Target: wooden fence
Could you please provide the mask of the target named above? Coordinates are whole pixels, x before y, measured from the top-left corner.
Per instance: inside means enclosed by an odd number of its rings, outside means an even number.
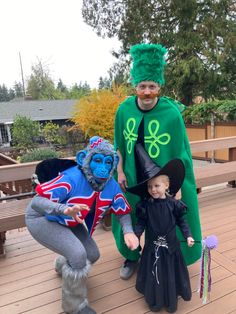
[[[187,132],[190,143],[191,142],[199,141],[212,139],[211,132],[211,126],[209,125],[204,125],[200,126],[194,125],[187,125]],[[213,156],[215,160],[216,161],[221,162],[231,160],[229,155],[229,151],[230,150],[222,148],[222,149],[216,151],[200,152],[195,152],[197,151],[192,152],[193,158],[206,159],[210,160]],[[236,122],[231,122],[233,123],[216,123],[214,132],[215,134],[215,138],[221,138],[232,137],[236,136]]]

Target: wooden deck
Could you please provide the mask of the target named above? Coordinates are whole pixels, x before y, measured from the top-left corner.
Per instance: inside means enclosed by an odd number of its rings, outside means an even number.
[[[0,314],[7,314],[25,313],[30,314],[56,314],[63,313],[61,306],[61,280],[56,274],[53,267],[53,262],[56,255],[40,245],[30,236],[25,228],[21,230],[14,230],[7,233],[6,250],[6,256],[0,259]],[[180,300],[177,313],[188,313],[201,314],[208,313],[221,314],[236,313],[236,193],[236,189],[219,186],[202,191],[199,196],[200,210],[203,236],[214,234],[218,236],[219,244],[217,249],[212,251],[212,277],[213,283],[210,301],[204,306],[197,292],[199,268],[199,261],[189,267],[193,296],[191,302]],[[91,305],[98,313],[137,314],[150,313],[142,297],[134,288],[135,276],[126,282],[119,278],[119,269],[123,260],[117,251],[111,231],[104,231],[100,228],[96,231],[95,236],[101,252],[101,257],[91,271],[88,282],[89,290],[89,297]]]

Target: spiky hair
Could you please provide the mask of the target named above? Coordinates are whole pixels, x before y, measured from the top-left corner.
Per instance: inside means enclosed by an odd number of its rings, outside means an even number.
[[[130,52],[133,62],[131,70],[131,81],[134,86],[138,84],[143,81],[153,81],[158,84],[162,86],[165,82],[164,77],[164,67],[166,63],[164,57],[167,52],[166,48],[159,44],[139,44],[131,47]]]

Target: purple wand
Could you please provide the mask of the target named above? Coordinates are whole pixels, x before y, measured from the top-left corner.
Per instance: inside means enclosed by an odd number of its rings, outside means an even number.
[[[207,298],[208,294],[211,290],[211,267],[210,269],[211,261],[211,255],[210,251],[216,247],[218,243],[218,238],[214,235],[212,235],[207,237],[202,240],[202,248],[201,265],[200,278],[200,282],[198,291],[200,294],[200,298],[203,298],[203,304],[207,303]]]

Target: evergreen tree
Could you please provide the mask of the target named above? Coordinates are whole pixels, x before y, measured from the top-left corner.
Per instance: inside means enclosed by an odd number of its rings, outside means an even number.
[[[0,102],[5,102],[9,101],[15,97],[11,98],[12,96],[11,92],[10,94],[6,86],[5,85],[5,84],[1,85],[0,86]]]
[[[68,91],[67,86],[66,88],[66,84],[65,86],[61,79],[59,79],[57,86],[57,90],[61,92],[66,94]]]
[[[11,100],[15,98],[15,93],[14,89],[10,88],[8,92],[8,96],[9,100]]]
[[[160,43],[169,49],[166,72],[166,91],[182,101],[187,105],[191,104],[195,95],[202,95],[205,99],[224,98],[233,98],[236,94],[236,9],[235,0],[122,0],[83,0],[83,6],[82,10],[84,21],[95,29],[98,35],[110,37],[117,36],[122,44],[122,50],[116,55],[120,58],[128,53],[130,46],[139,43]]]
[[[98,85],[98,89],[107,89],[111,88],[111,83],[109,79],[105,77],[106,78],[100,77],[99,80]]]
[[[16,81],[13,87],[8,89],[5,84],[1,85],[0,86],[0,102],[5,102],[10,101],[16,97],[23,97],[23,91],[21,83],[16,83]]]
[[[119,58],[119,61],[114,63],[112,67],[108,71],[111,83],[117,85],[126,85],[129,81],[129,70],[130,62],[124,55],[120,55],[120,57],[116,54],[112,53],[118,58]]]
[[[15,96],[18,98],[20,98],[24,96],[22,83],[18,82],[15,82],[14,87]]]
[[[89,94],[91,90],[89,84],[86,82],[82,83],[81,81],[79,84],[75,83],[70,90],[69,95],[70,98],[73,99],[80,99],[80,98]]]

